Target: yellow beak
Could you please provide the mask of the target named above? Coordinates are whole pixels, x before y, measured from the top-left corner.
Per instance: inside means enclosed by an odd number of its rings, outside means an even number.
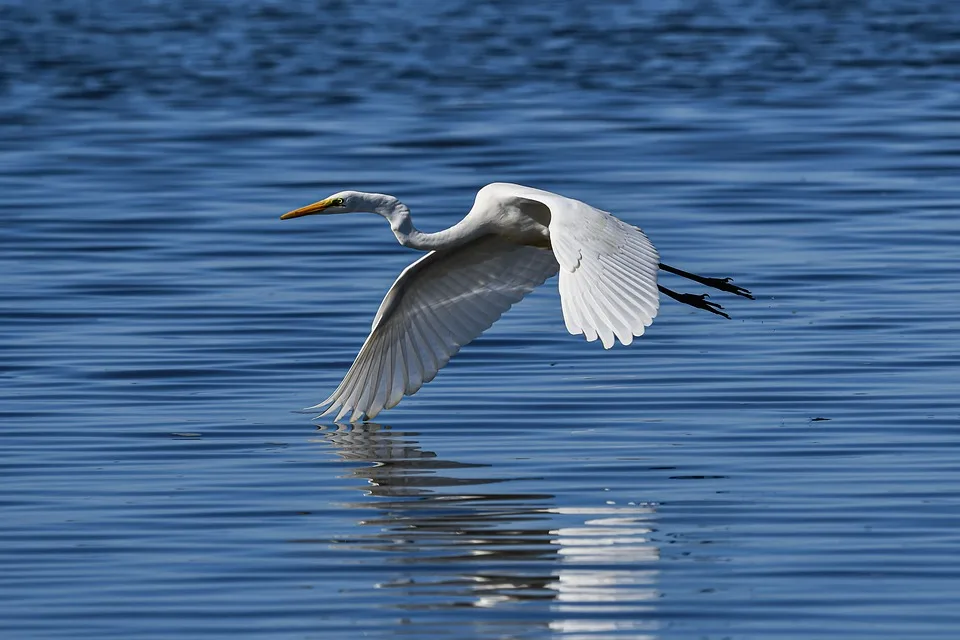
[[[331,206],[332,206],[332,199],[328,198],[283,214],[280,218],[282,220],[290,219],[313,214],[320,213]]]

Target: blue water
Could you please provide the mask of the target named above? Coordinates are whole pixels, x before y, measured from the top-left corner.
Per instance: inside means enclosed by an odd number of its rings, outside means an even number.
[[[0,2],[0,634],[5,638],[646,638],[956,638],[960,633],[960,179],[960,6],[929,2],[486,2],[130,2]],[[548,282],[455,358],[436,380],[370,425],[315,424],[297,409],[325,398],[346,371],[389,284],[417,254],[400,247],[376,215],[278,221],[279,214],[345,188],[394,193],[410,205],[421,229],[439,230],[462,217],[479,187],[490,181],[516,181],[582,199],[644,228],[667,262],[703,274],[735,277],[757,301],[716,294],[732,321],[665,300],[658,320],[634,346],[606,351],[564,331],[555,281]],[[667,287],[698,292],[698,286],[664,275]]]

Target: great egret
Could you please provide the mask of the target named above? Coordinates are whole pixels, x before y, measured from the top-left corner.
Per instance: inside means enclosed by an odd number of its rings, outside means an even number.
[[[280,216],[282,220],[315,214],[374,212],[386,218],[401,246],[430,252],[407,267],[392,284],[375,315],[370,333],[344,379],[328,399],[309,409],[326,408],[322,416],[336,412],[335,422],[351,412],[350,421],[373,418],[428,383],[460,348],[480,335],[514,304],[559,271],[559,289],[566,330],[611,349],[616,339],[628,346],[657,316],[660,291],[681,302],[729,318],[718,304],[708,301],[707,296],[673,292],[657,283],[658,270],[664,270],[723,291],[753,299],[749,291],[732,284],[730,278],[706,278],[660,263],[657,250],[641,230],[583,202],[546,191],[508,183],[492,183],[480,189],[469,213],[453,227],[432,234],[414,228],[408,207],[391,195],[345,191]]]

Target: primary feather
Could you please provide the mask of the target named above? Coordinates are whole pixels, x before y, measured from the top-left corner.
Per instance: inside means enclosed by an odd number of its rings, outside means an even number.
[[[496,236],[484,236],[456,249],[432,251],[405,269],[390,288],[377,314],[370,333],[344,379],[332,395],[313,409],[328,406],[322,415],[336,413],[336,422],[352,411],[351,422],[366,416],[372,420],[381,410],[392,408],[406,395],[411,395],[433,379],[437,373],[461,347],[474,339],[493,324],[502,314],[557,271],[557,262],[549,250],[513,244]]]

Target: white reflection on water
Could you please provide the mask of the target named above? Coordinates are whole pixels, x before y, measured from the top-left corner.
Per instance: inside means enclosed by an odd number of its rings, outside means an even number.
[[[607,614],[624,613],[639,615],[652,612],[660,593],[656,587],[660,571],[648,567],[660,559],[659,549],[649,538],[656,513],[653,505],[629,505],[624,507],[614,506],[603,508],[556,508],[551,512],[571,516],[598,516],[585,520],[583,526],[563,527],[552,532],[556,537],[551,541],[559,547],[560,567],[555,571],[556,580],[549,585],[557,594],[552,608],[559,616],[548,626],[568,639],[581,637],[602,638],[604,632],[621,634],[626,631],[647,632],[631,638],[653,638],[659,624],[653,619],[612,619],[600,617],[581,617],[587,613]],[[566,619],[563,614],[578,614]]]
[[[410,432],[393,432],[391,428],[371,423],[322,428],[323,441],[332,445],[341,460],[363,463],[344,476],[365,481],[364,499],[342,505],[375,513],[359,521],[361,528],[352,548],[384,555],[384,578],[370,586],[403,592],[396,606],[410,612],[465,607],[502,610],[507,617],[516,609],[548,603],[551,620],[534,623],[566,638],[604,638],[605,634],[640,633],[633,638],[653,638],[660,624],[650,617],[660,593],[657,588],[660,551],[651,538],[657,511],[652,504],[639,504],[578,507],[556,505],[555,495],[517,492],[518,479],[491,472],[493,465],[465,463],[443,459],[434,452],[423,450]]]

